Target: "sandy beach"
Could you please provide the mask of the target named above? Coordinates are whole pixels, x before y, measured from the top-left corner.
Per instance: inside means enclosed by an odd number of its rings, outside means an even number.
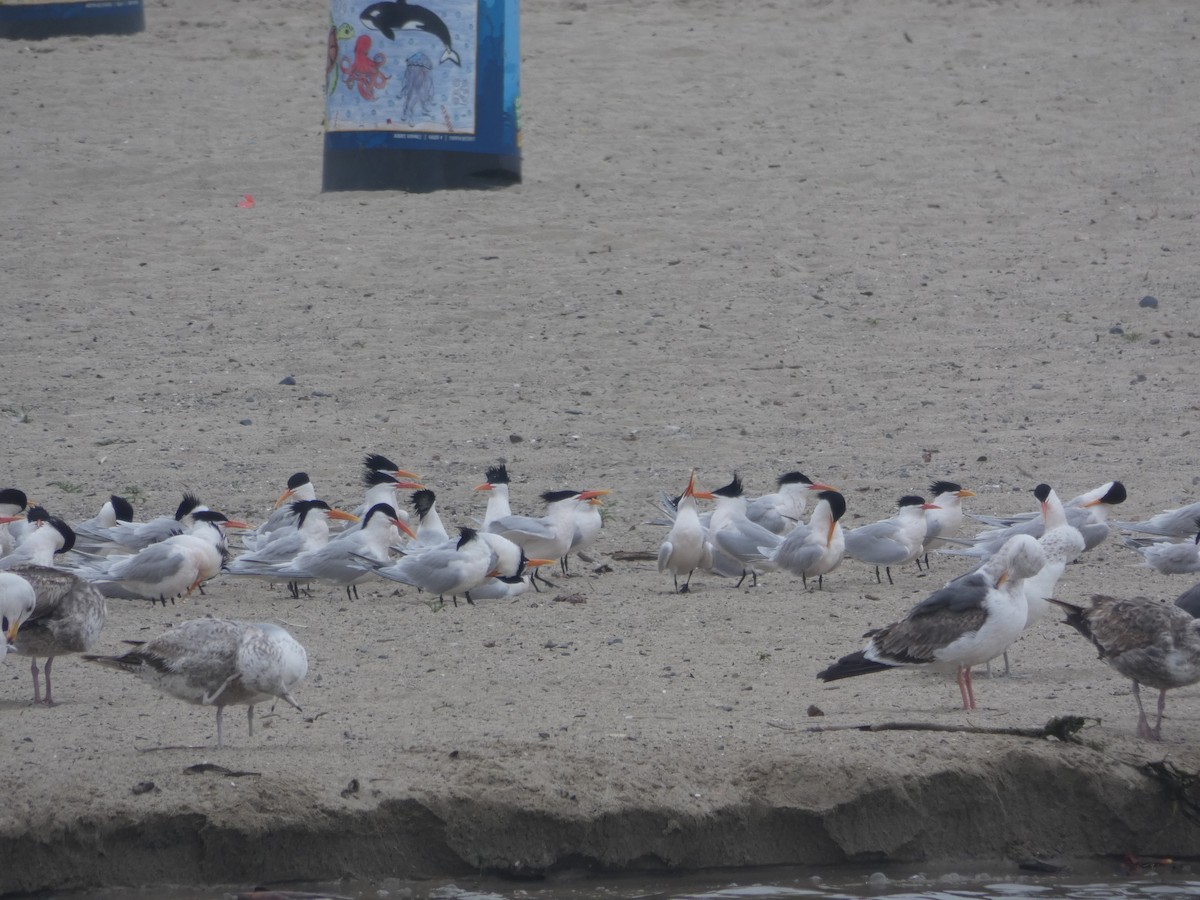
[[[508,464],[514,511],[538,514],[544,490],[609,488],[602,538],[554,587],[507,602],[432,609],[422,594],[382,581],[361,586],[357,600],[322,585],[297,602],[284,589],[222,575],[174,606],[112,599],[97,653],[206,615],[282,623],[306,646],[311,671],[296,693],[304,711],[259,708],[253,738],[238,707],[225,713],[225,747],[217,752],[214,714],[70,656],[54,663],[56,707],[33,707],[27,659],[0,662],[0,747],[8,763],[0,815],[0,893],[101,885],[241,882],[763,865],[1092,859],[1129,853],[1194,858],[1196,788],[1173,791],[1146,764],[1200,772],[1200,688],[1172,692],[1160,744],[1137,740],[1131,687],[1072,629],[1047,619],[1012,648],[1013,676],[976,679],[980,709],[964,714],[952,676],[894,671],[824,686],[815,674],[970,565],[947,555],[878,583],[871,567],[848,560],[815,591],[778,572],[743,585],[701,572],[682,596],[656,568],[655,498],[682,490],[693,467],[710,490],[738,473],[754,495],[794,468],[844,491],[847,528],[890,516],[897,498],[948,478],[975,492],[969,512],[1032,512],[1039,481],[1070,497],[1117,478],[1130,493],[1116,517],[1133,520],[1198,500],[1196,166],[1197,11],[1189,1],[1048,0],[746,3],[527,0],[522,6],[523,184],[490,192],[320,193],[327,5],[313,0],[148,0],[142,35],[2,43],[5,363],[3,481],[69,520],[91,517],[111,492],[133,499],[139,519],[173,511],[185,489],[232,517],[260,523],[293,471],[308,471],[321,496],[347,509],[362,501],[362,457],[376,451],[421,475],[448,526],[471,525],[484,511],[479,485],[489,464]],[[1058,596],[1078,603],[1099,592],[1173,600],[1195,578],[1152,573],[1114,536],[1066,570]],[[808,730],[886,721],[1033,729],[1062,714],[1087,717],[1082,743],[953,732]]]

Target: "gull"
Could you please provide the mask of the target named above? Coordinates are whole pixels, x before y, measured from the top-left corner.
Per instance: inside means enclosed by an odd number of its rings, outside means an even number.
[[[1194,617],[1200,618],[1200,582],[1184,592],[1174,601],[1176,605],[1187,612]]]
[[[307,674],[307,656],[303,647],[284,629],[272,623],[255,623],[207,618],[184,622],[147,643],[132,641],[137,648],[119,656],[84,655],[84,659],[136,675],[160,690],[188,703],[216,707],[217,748],[223,747],[222,713],[225,706],[246,704],[249,733],[253,737],[253,711],[256,704],[278,698],[301,710],[291,692]]]
[[[922,550],[926,533],[925,515],[927,511],[939,508],[934,504],[925,502],[924,498],[916,495],[907,495],[899,498],[897,514],[891,518],[849,530],[845,534],[845,556],[862,561],[875,566],[877,582],[881,583],[880,566],[884,566],[890,584],[894,584],[890,570],[891,566],[899,566],[915,561]]]
[[[695,568],[708,568],[712,562],[712,548],[708,541],[707,531],[702,524],[696,503],[696,499],[715,499],[713,493],[696,490],[696,471],[692,470],[688,483],[675,505],[675,513],[670,531],[660,546],[657,561],[658,572],[670,570],[673,575],[675,590],[680,593],[690,592],[690,578]],[[680,586],[679,577],[684,576],[684,584]]]
[[[998,553],[977,570],[954,580],[914,607],[904,619],[867,634],[868,641],[862,650],[843,657],[816,676],[825,682],[901,667],[921,667],[955,671],[964,710],[976,709],[971,672],[973,666],[984,663],[1001,653],[1021,635],[1027,614],[1022,581],[1036,573],[1044,563],[1044,554],[1036,540],[1027,535],[1013,536]]]
[[[17,639],[21,625],[28,619],[35,609],[36,597],[33,587],[26,579],[12,572],[0,572],[0,629],[3,633],[0,643],[0,660],[3,660],[10,649],[10,644]]]
[[[777,491],[749,500],[747,504],[746,515],[749,520],[776,534],[785,535],[800,522],[806,509],[809,492],[817,492],[836,489],[824,484],[815,483],[806,475],[797,470],[782,474],[777,480]]]
[[[33,684],[33,700],[35,704],[42,702],[39,681],[38,657],[44,657],[45,705],[54,706],[51,671],[55,657],[84,652],[90,649],[104,626],[107,615],[106,599],[92,584],[69,572],[40,565],[22,565],[7,573],[20,576],[32,586],[36,599],[36,605],[13,642],[17,653],[31,658],[30,668]]]
[[[818,588],[823,588],[823,576],[840,566],[844,556],[845,538],[839,522],[846,510],[845,496],[835,490],[823,490],[816,495],[818,499],[808,523],[798,524],[775,544],[758,548],[769,562],[778,569],[802,577],[803,586],[807,589],[807,578],[815,576],[818,580]]]
[[[1161,740],[1161,726],[1168,690],[1200,682],[1200,620],[1175,605],[1142,597],[1120,598],[1093,594],[1087,608],[1056,599],[1049,601],[1067,610],[1065,622],[1089,639],[1098,650],[1100,659],[1132,681],[1138,712],[1137,732],[1139,737],[1150,740]],[[1140,697],[1141,685],[1159,689],[1157,720],[1151,729]]]

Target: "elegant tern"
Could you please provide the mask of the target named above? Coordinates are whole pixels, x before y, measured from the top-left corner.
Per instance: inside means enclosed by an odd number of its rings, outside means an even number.
[[[1124,539],[1124,544],[1134,550],[1141,556],[1143,565],[1165,575],[1182,574],[1192,574],[1200,572],[1200,530],[1191,540],[1177,543],[1167,539],[1156,540],[1148,539]],[[1200,517],[1193,524],[1193,528],[1200,528]]]
[[[330,536],[329,519],[353,522],[358,521],[352,514],[330,507],[326,500],[294,500],[289,506],[289,514],[295,520],[293,525],[280,527],[270,534],[270,539],[251,552],[245,553],[228,563],[225,570],[232,575],[257,577],[277,581],[277,568],[289,563],[302,553],[315,549],[328,543]]]
[[[531,557],[560,560],[570,549],[575,527],[575,513],[577,506],[593,498],[608,495],[609,490],[556,490],[544,492],[541,496],[547,512],[541,517],[517,515],[503,516],[489,523],[487,529],[491,533],[502,535],[517,544]]]
[[[373,576],[372,564],[387,564],[394,527],[411,537],[415,536],[407,524],[398,518],[394,507],[386,503],[377,503],[368,510],[357,527],[352,527],[332,538],[325,544],[300,554],[288,563],[277,567],[275,571],[277,578],[299,584],[318,581],[344,588],[348,599],[357,596],[357,585]]]
[[[1091,550],[1106,539],[1111,529],[1108,517],[1113,506],[1124,502],[1127,498],[1127,490],[1121,481],[1111,481],[1071,499],[1063,504],[1068,520],[1084,537],[1086,549]],[[1038,511],[1007,518],[975,516],[980,521],[995,523],[993,527],[980,532],[971,542],[986,554],[992,553],[1010,537],[1018,533],[1028,534],[1036,538],[1041,536],[1044,520]]]
[[[411,498],[412,505],[417,516],[417,525],[415,542],[418,547],[431,547],[440,545],[449,540],[450,536],[441,519],[436,506],[436,496],[434,491],[425,488],[414,492]]]
[[[1008,540],[998,553],[977,570],[954,580],[914,607],[902,620],[870,633],[863,649],[843,657],[817,675],[825,682],[901,667],[920,667],[955,671],[964,710],[976,709],[971,669],[999,655],[1021,636],[1027,614],[1022,580],[1037,573],[1045,559],[1038,541],[1027,535],[1018,535]]]
[[[485,474],[486,480],[474,488],[475,491],[489,491],[488,499],[482,524],[485,531],[491,523],[497,519],[512,515],[509,487],[510,481],[506,465],[498,464],[487,469]]]
[[[823,588],[823,575],[831,572],[840,565],[844,557],[845,537],[839,521],[845,513],[846,503],[843,494],[834,490],[822,490],[817,495],[818,499],[808,523],[799,523],[774,545],[759,548],[769,562],[778,569],[801,577],[805,589],[809,577],[818,577],[818,588]]]
[[[696,568],[708,569],[712,562],[712,548],[708,541],[707,530],[701,522],[696,499],[716,499],[711,492],[696,490],[696,471],[692,470],[688,483],[675,505],[675,513],[670,531],[660,546],[657,561],[658,572],[671,571],[673,575],[675,590],[680,593],[690,592],[690,578]],[[679,580],[682,575],[684,582],[680,587]]]
[[[92,554],[133,554],[150,545],[187,531],[193,523],[192,514],[197,511],[206,509],[195,495],[189,492],[184,495],[173,516],[159,516],[144,522],[119,522],[108,529],[98,529],[85,541],[78,541],[77,551]]]
[[[800,523],[806,509],[809,493],[836,489],[828,485],[813,482],[809,477],[797,470],[782,474],[777,480],[777,491],[747,501],[746,515],[749,520],[776,534],[783,535]]]
[[[708,569],[717,573],[739,578],[737,586],[741,585],[747,576],[752,576],[752,585],[757,585],[758,570],[770,570],[774,567],[759,551],[760,546],[769,545],[777,534],[749,520],[746,514],[747,503],[741,480],[735,472],[730,483],[712,491],[717,503],[708,522],[708,540],[713,549],[713,560]]]
[[[884,567],[890,584],[894,583],[889,569],[893,566],[901,566],[916,560],[922,551],[926,532],[925,516],[927,511],[937,509],[937,505],[925,502],[924,498],[914,495],[907,495],[899,499],[897,514],[891,518],[845,531],[845,556],[874,565],[877,582],[881,583],[880,566]]]
[[[1191,537],[1197,529],[1197,519],[1200,519],[1200,501],[1194,503],[1161,512],[1146,520],[1135,522],[1114,522],[1115,526],[1125,530],[1160,536],[1180,541]]]
[[[100,592],[110,597],[146,599],[166,605],[167,600],[189,595],[206,581],[218,575],[228,558],[225,528],[247,528],[245,523],[229,519],[221,512],[205,509],[191,512],[192,524],[188,532],[151,544],[135,554],[104,557],[83,563],[76,567],[77,574],[99,587]]]
[[[1137,736],[1151,740],[1160,740],[1167,690],[1200,682],[1200,620],[1176,605],[1143,597],[1121,598],[1093,594],[1088,608],[1057,599],[1049,601],[1067,610],[1066,622],[1094,644],[1101,660],[1132,681],[1135,700],[1138,710]],[[1150,727],[1140,696],[1141,685],[1159,689],[1156,724]]]
[[[4,659],[14,641],[18,638],[21,625],[32,615],[36,604],[36,597],[34,589],[28,580],[15,573],[9,572],[0,572],[0,632],[0,660]]]
[[[35,704],[42,702],[39,681],[38,657],[44,657],[45,705],[54,706],[51,675],[54,659],[59,656],[84,652],[90,649],[104,626],[107,615],[106,599],[96,588],[85,580],[65,570],[35,565],[22,565],[11,571],[31,584],[36,597],[36,604],[31,615],[22,627],[13,644],[17,653],[31,658],[30,668],[33,684],[33,700]]]
[[[222,714],[224,706],[247,705],[248,733],[253,736],[253,705],[278,698],[301,710],[291,692],[307,674],[308,663],[305,649],[284,629],[271,623],[254,623],[207,618],[184,622],[158,637],[120,656],[84,655],[84,659],[136,675],[158,689],[188,703],[216,707],[217,748],[223,747]]]
[[[977,496],[974,492],[963,488],[959,483],[940,480],[934,482],[930,487],[931,501],[937,508],[928,510],[925,516],[926,530],[923,542],[924,561],[927,569],[929,564],[929,551],[945,545],[946,539],[955,535],[961,527],[964,517],[961,500]]]
[[[594,497],[577,505],[575,512],[574,527],[570,546],[567,553],[562,556],[559,562],[561,571],[564,576],[568,575],[568,558],[571,553],[580,555],[598,539],[603,526],[602,503],[601,497]]]
[[[0,559],[0,570],[7,570],[24,565],[54,566],[54,555],[71,551],[76,540],[74,531],[65,521],[48,513],[43,507],[32,506],[27,513],[27,520],[31,527],[8,555]]]
[[[448,594],[457,606],[457,595],[465,596],[471,603],[470,591],[495,574],[492,548],[473,528],[462,527],[457,540],[447,540],[436,546],[420,547],[390,564],[373,566],[374,573],[386,579],[408,585],[431,594],[436,594],[442,602]]]
[[[15,488],[0,489],[0,519],[4,523],[0,529],[0,557],[8,555],[12,550],[16,541],[16,535],[14,529],[10,529],[9,524],[15,522],[23,516],[28,506],[28,498],[24,492]]]

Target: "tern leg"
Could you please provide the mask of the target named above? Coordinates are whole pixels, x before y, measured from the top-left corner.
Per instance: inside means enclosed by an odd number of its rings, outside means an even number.
[[[222,719],[223,705],[217,705],[216,710],[217,748],[221,749],[223,745],[222,734]]]
[[[253,703],[247,707],[248,729],[249,737],[253,737],[254,706]]]
[[[887,575],[890,585],[894,585],[894,581],[891,575],[890,570],[890,566],[885,566],[885,571]]]

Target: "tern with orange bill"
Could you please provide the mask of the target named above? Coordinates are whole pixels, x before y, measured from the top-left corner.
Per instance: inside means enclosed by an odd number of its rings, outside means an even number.
[[[657,561],[658,572],[670,571],[673,576],[675,590],[680,593],[690,593],[690,579],[695,569],[711,567],[713,554],[707,530],[701,522],[697,503],[698,499],[714,500],[716,496],[710,492],[698,490],[696,484],[696,471],[692,470],[686,487],[675,504],[675,513],[670,531],[660,546]],[[679,581],[681,576],[684,580],[681,587]]]

